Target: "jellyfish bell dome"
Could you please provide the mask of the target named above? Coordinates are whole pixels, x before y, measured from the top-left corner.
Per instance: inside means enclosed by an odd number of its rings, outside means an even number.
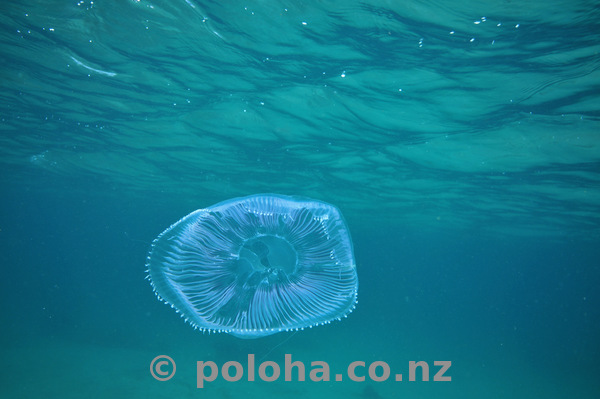
[[[272,194],[262,194],[228,200],[207,208],[194,211],[169,227],[154,240],[147,261],[148,276],[158,298],[171,305],[193,326],[203,331],[225,332],[241,338],[257,338],[283,331],[296,330],[324,324],[345,317],[354,309],[357,298],[358,281],[350,233],[340,211],[334,206],[317,200]]]

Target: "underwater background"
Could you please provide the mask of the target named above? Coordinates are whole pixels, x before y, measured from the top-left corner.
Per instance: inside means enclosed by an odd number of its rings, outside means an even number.
[[[600,2],[579,0],[472,1],[200,1],[196,0],[118,1],[25,1],[0,3],[0,345],[1,351],[0,398],[253,398],[276,397],[347,398],[598,398],[600,387]],[[358,305],[347,319],[307,330],[251,340],[195,331],[172,309],[157,300],[146,277],[145,261],[153,239],[172,223],[192,211],[227,199],[258,193],[298,195],[329,202],[341,209],[352,235],[359,279]],[[227,382],[221,377],[196,389],[196,361],[237,361],[246,366],[248,354],[283,365],[286,352],[307,366],[307,381],[263,381]],[[333,379],[353,361],[384,361],[406,376],[402,382],[369,380],[358,382]],[[172,380],[159,382],[150,375],[149,364],[158,354],[172,356],[178,367]],[[428,361],[431,381],[407,381],[408,361]],[[333,371],[329,383],[308,380],[311,361],[327,361]],[[433,382],[434,361],[451,361],[450,382]]]

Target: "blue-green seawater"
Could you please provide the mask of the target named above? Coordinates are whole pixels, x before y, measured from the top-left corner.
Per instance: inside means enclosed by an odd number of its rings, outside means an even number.
[[[462,1],[201,1],[197,0],[83,1],[25,1],[0,3],[0,311],[0,397],[5,398],[502,398],[598,398],[600,389],[600,2],[582,0]],[[170,308],[157,300],[145,275],[145,261],[152,240],[172,223],[193,210],[235,197],[268,192],[313,198],[336,204],[344,214],[353,238],[360,283],[357,308],[347,319],[307,330],[251,340],[195,331]],[[306,364],[306,381],[284,382],[284,374],[275,382],[216,380],[196,389],[196,361],[239,361],[246,367],[248,354],[283,365],[286,352]],[[352,361],[387,361],[393,375],[387,380],[367,381],[334,380]],[[162,383],[151,377],[150,362],[157,355],[169,355],[178,363],[175,377]],[[408,381],[408,361],[427,361],[431,366],[429,382]],[[328,361],[332,370],[329,382],[311,382],[309,375],[311,361]],[[451,361],[450,382],[433,382],[434,361]]]

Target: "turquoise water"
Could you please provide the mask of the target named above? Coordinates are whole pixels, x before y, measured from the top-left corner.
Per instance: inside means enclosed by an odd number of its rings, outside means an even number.
[[[600,266],[600,3],[596,1],[447,2],[437,1],[202,2],[201,1],[4,1],[0,6],[0,188],[0,301],[0,337],[4,366],[0,379],[0,398],[309,397],[322,398],[597,398],[600,356]],[[352,233],[360,283],[357,308],[347,319],[313,329],[252,340],[195,332],[171,308],[157,301],[145,276],[145,260],[152,240],[172,223],[192,211],[234,197],[267,192],[304,196],[330,202],[341,209]],[[196,389],[196,361],[247,363],[248,354],[283,365],[286,352],[302,362],[327,361],[333,370],[330,382],[296,381],[253,382],[216,380]],[[404,381],[334,381],[352,361],[385,361]],[[178,365],[174,378],[159,383],[150,375],[149,364],[158,355],[170,355]],[[427,361],[431,367],[430,381],[408,382],[408,361]],[[433,382],[434,361],[451,361],[450,382]]]

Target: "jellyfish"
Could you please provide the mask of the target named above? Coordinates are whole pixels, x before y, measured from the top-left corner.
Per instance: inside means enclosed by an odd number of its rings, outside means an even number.
[[[240,338],[257,338],[285,331],[297,330],[329,323],[347,316],[356,307],[358,282],[352,242],[348,228],[338,208],[327,203],[310,199],[273,194],[260,194],[224,201],[204,209],[194,211],[169,227],[154,240],[146,264],[149,279],[157,297],[171,306],[193,327],[202,331],[227,333]]]

